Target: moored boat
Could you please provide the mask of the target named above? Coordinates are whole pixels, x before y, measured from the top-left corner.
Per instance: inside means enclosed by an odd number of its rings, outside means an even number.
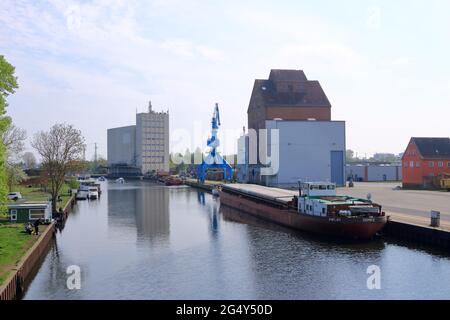
[[[125,182],[124,178],[121,177],[117,179],[116,178],[115,183],[120,184],[125,184]]]
[[[265,220],[296,229],[331,236],[355,239],[370,239],[386,225],[386,217],[380,205],[366,199],[362,199],[345,196],[336,196],[336,184],[326,183],[300,183],[299,192],[295,192],[279,189],[253,185],[223,185],[219,191],[222,204],[248,213]]]
[[[184,184],[182,179],[172,176],[170,176],[165,179],[165,185],[168,186],[179,186]]]

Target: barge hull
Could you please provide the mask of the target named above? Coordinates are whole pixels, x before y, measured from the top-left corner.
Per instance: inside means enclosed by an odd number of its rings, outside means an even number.
[[[313,216],[302,214],[292,209],[272,206],[261,201],[252,200],[242,195],[236,194],[232,194],[222,190],[220,193],[220,198],[221,204],[245,212],[261,219],[299,230],[309,232],[336,237],[354,239],[370,239],[386,225],[386,217],[360,218],[354,218],[350,219],[342,218],[335,218]]]

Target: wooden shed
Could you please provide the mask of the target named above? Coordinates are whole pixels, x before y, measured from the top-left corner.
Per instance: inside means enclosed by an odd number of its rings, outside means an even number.
[[[20,202],[8,205],[8,213],[10,221],[20,223],[32,222],[40,218],[42,222],[51,222],[52,218],[52,213],[51,202],[47,201],[29,201],[27,202]]]

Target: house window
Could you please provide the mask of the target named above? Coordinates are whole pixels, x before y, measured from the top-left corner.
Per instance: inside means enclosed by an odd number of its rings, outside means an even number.
[[[438,167],[441,168],[444,166],[444,163],[441,161],[438,162]]]
[[[450,169],[450,162],[447,162],[447,167],[449,167]]]
[[[17,210],[11,210],[10,217],[11,217],[11,221],[17,221]]]
[[[404,165],[406,169],[408,166],[408,162],[405,162]]]
[[[411,153],[412,153],[412,156],[415,156],[416,154],[414,149]]]
[[[43,209],[30,209],[29,212],[29,218],[30,220],[45,219],[45,210]]]
[[[434,168],[434,162],[433,161],[429,161],[428,165],[430,169],[431,168]]]
[[[409,167],[410,166],[412,169],[414,166],[414,161],[410,161]]]
[[[420,167],[420,163],[418,160],[416,163],[416,167],[419,168]]]

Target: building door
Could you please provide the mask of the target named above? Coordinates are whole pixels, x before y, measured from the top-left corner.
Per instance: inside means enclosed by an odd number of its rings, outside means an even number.
[[[11,210],[10,217],[11,217],[11,221],[17,221],[17,210]]]
[[[335,183],[339,186],[343,186],[344,184],[344,155],[343,151],[331,151],[331,182]]]

